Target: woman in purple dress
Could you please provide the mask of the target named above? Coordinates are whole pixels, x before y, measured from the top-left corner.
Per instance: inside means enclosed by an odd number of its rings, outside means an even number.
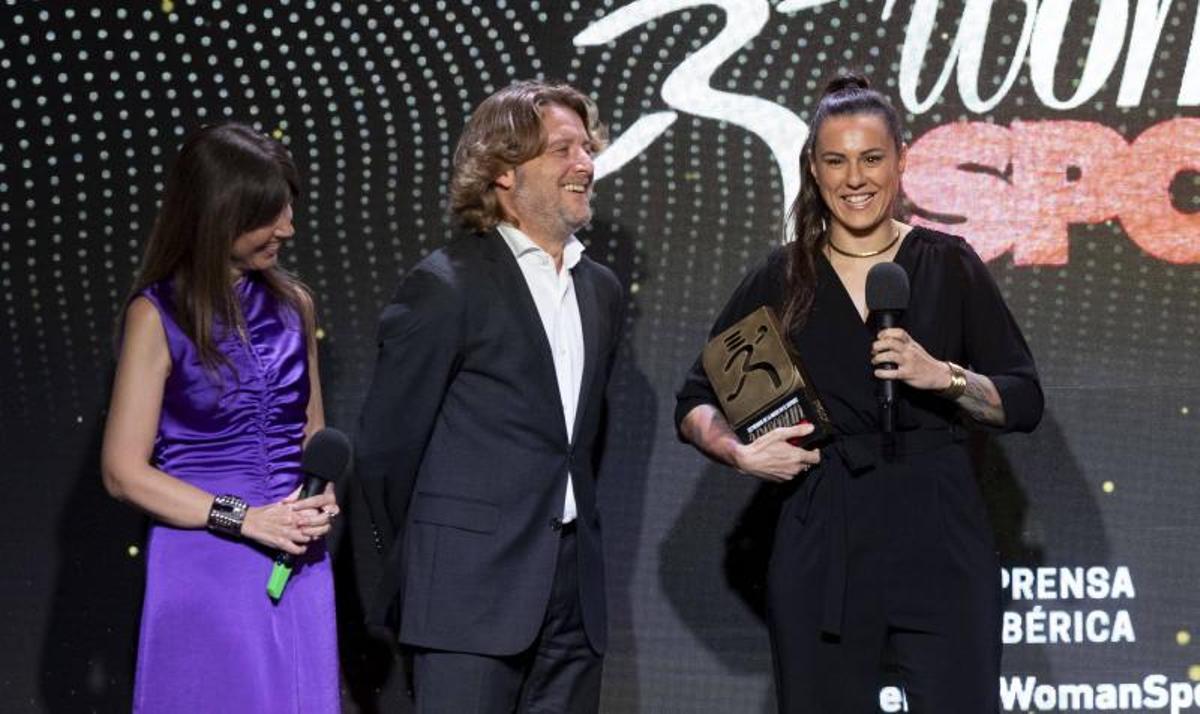
[[[153,519],[147,542],[147,578],[138,651],[133,710],[141,712],[337,712],[339,699],[333,590],[329,558],[322,539],[338,509],[331,491],[298,501],[303,442],[324,423],[315,349],[313,304],[307,288],[277,265],[279,248],[294,234],[291,205],[299,190],[296,170],[283,145],[239,124],[221,124],[200,129],[186,140],[171,171],[143,264],[123,319],[123,335],[102,452],[103,480],[111,495],[148,513]],[[274,553],[294,553],[298,566],[282,598],[274,603],[265,592]]]

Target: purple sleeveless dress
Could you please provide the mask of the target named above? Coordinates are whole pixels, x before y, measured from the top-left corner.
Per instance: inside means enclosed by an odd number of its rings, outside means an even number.
[[[147,542],[147,576],[138,652],[133,711],[149,714],[186,712],[200,714],[338,712],[340,707],[334,601],[330,562],[322,541],[312,544],[299,560],[280,603],[274,604],[265,592],[273,556],[253,543],[226,538],[201,529],[178,529],[153,522]],[[171,369],[164,390],[160,424],[154,450],[154,464],[163,471],[215,495],[231,492],[255,507],[280,501],[301,482],[300,459],[310,389],[305,339],[300,318],[289,308],[279,304],[258,275],[250,272],[235,288],[247,323],[248,345],[233,330],[218,336],[218,346],[237,370],[236,376],[224,368],[220,380],[204,369],[197,349],[176,321],[170,281],[156,283],[139,293],[157,306],[170,349]]]

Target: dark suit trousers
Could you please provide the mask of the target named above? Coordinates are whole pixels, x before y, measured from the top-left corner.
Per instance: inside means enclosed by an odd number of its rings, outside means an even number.
[[[599,710],[602,658],[591,647],[584,630],[580,601],[577,547],[573,523],[562,529],[554,583],[542,627],[530,648],[516,655],[501,657],[423,649],[414,653],[414,667],[417,714],[593,714]]]

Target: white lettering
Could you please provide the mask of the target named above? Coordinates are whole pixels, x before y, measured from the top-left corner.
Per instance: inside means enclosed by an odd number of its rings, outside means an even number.
[[[1177,104],[1181,106],[1193,106],[1200,105],[1200,13],[1197,13],[1193,28],[1191,43],[1189,49],[1188,58],[1182,79],[1180,92]]]
[[[1122,683],[1118,685],[1118,695],[1119,705],[1122,709],[1137,708],[1142,707],[1143,687],[1133,683]]]
[[[793,12],[808,9],[833,2],[836,0],[784,0],[775,7],[780,12]]]
[[[1117,102],[1118,106],[1134,107],[1140,104],[1145,85],[1164,24],[1167,13],[1171,5],[1171,0],[1138,0],[1131,37]]]
[[[960,50],[963,35],[961,29],[953,44],[941,72],[924,101],[920,100],[916,94],[934,25],[939,4],[939,0],[917,0],[913,7],[902,50],[899,75],[900,96],[906,107],[914,113],[923,113],[933,106],[941,97]]]
[[[615,172],[625,164],[639,156],[660,136],[673,124],[677,117],[677,112],[656,112],[641,116],[611,144],[597,156],[594,165],[595,177],[596,181]]]
[[[1025,642],[1032,644],[1043,644],[1046,642],[1045,631],[1045,622],[1046,616],[1041,606],[1035,606],[1025,614]]]
[[[1056,707],[1057,703],[1057,693],[1055,687],[1047,684],[1042,684],[1035,687],[1033,700],[1035,705],[1040,709],[1046,710]]]
[[[1116,569],[1113,579],[1112,593],[1111,597],[1115,599],[1123,597],[1130,599],[1136,598],[1136,594],[1133,583],[1132,576],[1127,566],[1121,566]]]
[[[1032,586],[1034,578],[1033,571],[1027,568],[1018,568],[1013,570],[1013,580],[1012,595],[1014,600],[1018,600],[1025,599],[1030,600],[1034,599]]]
[[[1072,710],[1089,709],[1094,708],[1094,688],[1085,684],[1065,684],[1059,686],[1057,708],[1062,709],[1068,709]]]
[[[1023,711],[1028,711],[1031,705],[1034,688],[1036,684],[1036,679],[1030,676],[1022,678],[1010,677],[1000,679],[1000,694],[1002,705],[1006,711],[1018,710]]]
[[[1143,682],[1143,687],[1145,691],[1145,704],[1147,707],[1157,709],[1166,707],[1168,702],[1167,677],[1163,675],[1148,675]]]
[[[1102,710],[1116,710],[1118,703],[1117,690],[1116,685],[1105,683],[1096,686],[1096,708]]]
[[[1144,677],[1141,682],[1103,683],[1074,683],[1052,684],[1038,682],[1035,677],[1001,677],[999,684],[1001,706],[1007,711],[1123,711],[1169,709],[1174,714],[1200,705],[1200,685],[1184,681],[1171,681],[1163,674],[1151,674]]]
[[[882,687],[879,696],[879,704],[882,711],[887,713],[906,712],[908,710],[903,690],[899,687],[893,686]]]
[[[1023,638],[1022,618],[1020,614],[1012,611],[1006,611],[1003,613],[1002,636],[1002,640],[1004,644],[1016,644],[1021,642]]]
[[[1023,0],[1024,16],[1021,33],[1005,63],[1007,71],[990,97],[980,96],[980,76],[995,0],[965,0],[954,39],[934,82],[922,80],[935,27],[952,26],[953,18],[938,18],[941,0],[915,0],[902,47],[898,81],[900,97],[909,112],[924,113],[940,100],[952,73],[957,69],[957,85],[963,105],[976,114],[991,111],[1007,96],[1026,63],[1037,95],[1047,108],[1064,110],[1078,107],[1095,95],[1108,81],[1119,58],[1129,20],[1128,0],[1101,0],[1087,56],[1073,95],[1063,100],[1056,97],[1054,80],[1073,0]],[[789,206],[798,192],[801,180],[797,158],[808,134],[808,125],[787,107],[755,96],[718,90],[711,87],[712,77],[722,66],[762,32],[773,11],[768,0],[634,0],[596,20],[573,38],[575,47],[592,47],[609,43],[633,29],[674,12],[714,5],[723,11],[725,24],[715,36],[668,72],[661,89],[662,99],[673,111],[653,111],[637,118],[596,160],[596,180],[600,180],[637,158],[673,125],[680,112],[734,124],[758,136],[770,149],[781,177],[783,208]],[[1138,0],[1130,40],[1130,49],[1122,77],[1118,106],[1138,106],[1171,2],[1167,0]],[[1197,14],[1178,102],[1179,106],[1200,106],[1200,18]],[[775,5],[775,11],[786,15],[813,8],[833,0],[783,0]],[[897,1],[884,0],[882,21],[889,21]],[[925,98],[918,97],[918,88],[927,88]]]
[[[1078,610],[1045,610],[1039,604],[1025,613],[1005,611],[1002,617],[1002,642],[1007,645],[1024,643],[1031,644],[1056,644],[1137,642],[1130,612],[1121,609],[1114,614],[1101,610],[1082,611]]]
[[[1108,570],[1102,567],[1097,566],[1088,569],[1087,574],[1087,597],[1091,599],[1106,599],[1110,591],[1110,578]]]
[[[1071,642],[1071,613],[1064,611],[1053,611],[1049,613],[1048,621],[1049,639],[1050,643]]]
[[[797,158],[807,137],[807,125],[796,114],[777,104],[757,97],[715,90],[711,86],[711,77],[723,63],[759,34],[769,18],[771,7],[765,0],[637,0],[601,18],[574,37],[575,47],[588,47],[608,43],[632,29],[670,13],[705,5],[716,5],[724,11],[726,24],[715,37],[677,66],[665,79],[661,92],[663,99],[672,108],[698,116],[732,123],[754,133],[767,144],[775,159],[783,184],[783,205],[788,207],[799,191],[800,178]],[[605,153],[615,150],[614,159],[603,163],[606,172],[614,171],[640,153],[670,126],[675,117],[661,113],[654,121],[642,125],[641,132],[626,139],[626,133],[617,138]],[[597,171],[597,179],[608,174]]]
[[[1093,642],[1104,642],[1108,640],[1109,632],[1109,617],[1107,613],[1103,611],[1093,611],[1088,613],[1086,620],[1086,636],[1088,641]]]
[[[1008,71],[996,92],[988,99],[981,98],[979,92],[979,74],[993,7],[993,0],[968,0],[960,19],[958,32],[938,78],[923,102],[916,94],[925,63],[938,9],[943,4],[935,0],[918,0],[914,6],[902,49],[899,79],[901,99],[913,113],[924,113],[940,99],[951,73],[957,63],[957,85],[964,105],[971,111],[979,113],[990,111],[1007,95],[1021,70],[1030,44],[1037,14],[1037,0],[1025,0],[1025,18],[1021,34],[1012,55],[1007,61]],[[890,7],[885,9],[885,15],[889,13]]]
[[[1042,3],[1034,29],[1029,61],[1031,78],[1036,94],[1047,107],[1055,109],[1071,109],[1085,103],[1104,85],[1115,66],[1123,45],[1128,16],[1128,0],[1103,0],[1095,21],[1095,28],[1082,75],[1075,93],[1071,98],[1062,101],[1056,97],[1054,87],[1058,58],[1073,0]]]
[[[1113,619],[1111,642],[1135,642],[1136,640],[1131,618],[1128,610],[1119,610]]]
[[[1063,568],[1060,572],[1060,594],[1063,599],[1082,599],[1084,596],[1084,569],[1080,567],[1074,568]]]
[[[1177,714],[1182,708],[1189,708],[1195,703],[1196,697],[1192,686],[1184,682],[1173,682],[1170,688],[1171,696],[1170,694],[1171,710],[1172,714]]]
[[[1051,599],[1057,599],[1057,577],[1058,569],[1050,567],[1039,567],[1037,570],[1037,579],[1036,586],[1037,598],[1042,600]]]
[[[1131,572],[1127,566],[1119,566],[1111,570],[1103,566],[1077,567],[1050,567],[1001,569],[1001,584],[1013,601],[1032,600],[1036,601],[1134,599],[1137,595]]]

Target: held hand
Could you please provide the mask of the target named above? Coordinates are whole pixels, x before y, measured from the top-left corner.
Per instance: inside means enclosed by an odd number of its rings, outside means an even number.
[[[304,553],[308,543],[324,535],[329,531],[332,518],[337,515],[338,509],[331,491],[298,501],[299,487],[283,500],[266,506],[248,508],[242,530],[243,536],[274,549],[297,555]]]
[[[819,463],[821,458],[819,450],[809,450],[793,445],[792,440],[797,440],[813,432],[815,427],[807,421],[795,426],[778,428],[747,445],[738,445],[734,458],[737,470],[767,481],[779,483],[791,481],[796,475]]]
[[[898,380],[916,389],[927,390],[941,390],[947,388],[950,382],[950,373],[946,362],[934,358],[927,353],[923,347],[904,330],[900,328],[889,328],[880,331],[871,347],[872,363],[877,366],[874,375],[881,379]],[[882,363],[895,363],[895,369],[886,369],[878,367]]]
[[[327,483],[322,493],[303,500],[295,500],[292,505],[302,519],[301,531],[311,540],[315,540],[328,534],[332,527],[333,520],[341,510],[337,506],[332,483]]]

